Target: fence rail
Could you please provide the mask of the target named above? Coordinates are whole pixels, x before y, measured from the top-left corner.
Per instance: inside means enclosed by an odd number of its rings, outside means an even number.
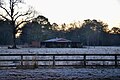
[[[53,66],[51,67],[60,66],[81,66],[85,67],[90,66],[110,66],[119,67],[120,65],[120,54],[0,54],[1,60],[0,58],[0,67],[13,67],[22,66],[20,67],[25,66],[29,66],[23,63],[27,61],[28,61],[36,63],[37,61],[37,63],[42,62],[52,62],[52,65],[48,64],[43,65],[37,64],[35,65],[40,66]],[[100,61],[104,63],[107,61],[107,62],[111,62],[114,64],[88,64],[88,62],[98,62],[96,61]],[[76,64],[56,64],[56,62],[66,62],[64,61],[71,62],[79,62]],[[8,64],[7,65],[1,64],[2,61],[2,63],[7,62],[14,62],[12,63],[17,62],[21,63],[20,64],[16,64],[12,65]],[[43,58],[45,59],[37,58],[38,57],[47,57],[45,56],[51,57],[53,58]],[[24,57],[34,57],[34,60],[33,58],[27,59]],[[81,58],[73,58],[74,57],[83,57]],[[13,57],[20,57],[17,59]],[[101,58],[95,58],[96,57],[103,57]],[[14,58],[12,58],[13,59],[7,57],[12,57]],[[2,57],[6,57],[8,58],[7,59],[5,58]],[[66,58],[61,58],[61,57],[65,57]],[[68,58],[68,57],[72,57],[72,58]],[[90,58],[90,57],[94,57],[94,58]],[[111,58],[109,58],[109,57],[113,57]],[[108,57],[107,59],[106,57],[107,57]],[[60,58],[57,58],[58,57]],[[80,62],[82,63],[79,63]]]

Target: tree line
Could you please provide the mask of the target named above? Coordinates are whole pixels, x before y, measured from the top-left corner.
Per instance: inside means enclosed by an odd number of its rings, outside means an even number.
[[[65,38],[70,40],[74,42],[80,42],[84,45],[93,46],[119,46],[120,44],[120,28],[116,27],[113,27],[111,30],[109,29],[107,24],[101,21],[95,20],[86,19],[83,23],[79,22],[75,22],[68,24],[63,24],[59,25],[56,23],[51,24],[47,18],[45,16],[39,15],[39,16],[33,19],[32,20],[31,22],[27,22],[20,28],[20,32],[21,32],[17,39],[17,44],[23,44],[27,43],[31,44],[32,41],[36,41],[43,42],[45,40],[55,38]],[[12,28],[8,23],[8,21],[0,19],[0,33],[3,35],[0,35],[0,45],[5,45],[12,44]]]
[[[41,42],[47,39],[55,38],[58,37],[58,38],[60,37],[68,39],[74,42],[81,42],[83,45],[105,46],[109,45],[114,46],[119,46],[120,44],[120,28],[116,27],[113,27],[110,31],[107,24],[102,21],[86,19],[84,22],[76,22],[68,24],[62,23],[64,24],[59,25],[56,23],[51,24],[48,19],[48,18],[44,17],[46,16],[40,15],[36,17],[35,16],[36,10],[35,12],[33,8],[26,8],[29,10],[24,11],[24,8],[23,10],[21,9],[25,7],[19,5],[23,4],[25,5],[24,0],[0,0],[0,9],[2,10],[0,13],[0,45],[12,45],[11,49],[12,48],[17,48],[16,45],[17,44],[22,44],[29,43],[29,44],[33,41],[37,41]],[[20,34],[17,38],[18,33]]]

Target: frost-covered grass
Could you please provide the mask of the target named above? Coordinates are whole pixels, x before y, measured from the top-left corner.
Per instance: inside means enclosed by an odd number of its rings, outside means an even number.
[[[19,69],[1,70],[0,71],[0,80],[120,80],[120,69],[113,69],[115,68],[111,69],[113,68],[105,69],[107,68],[98,69],[82,68],[77,69],[73,68],[53,68],[55,69],[51,68],[38,68],[40,69],[28,70],[30,69],[25,70]]]
[[[32,53],[33,54],[37,54],[35,53],[40,54],[47,54],[51,53],[56,54],[90,54],[88,53],[93,54],[111,54],[112,52],[112,54],[116,53],[120,53],[120,47],[104,47],[100,46],[102,47],[94,47],[80,48],[26,48],[12,49],[7,49],[7,47],[3,47],[3,49],[1,46],[0,51],[0,53],[3,54],[10,54],[15,53],[18,54],[16,53],[24,54],[28,54],[26,53],[30,54]]]
[[[29,69],[25,70],[21,69],[8,69],[0,70],[0,80],[120,80],[120,69],[114,68],[94,68],[68,68],[70,67],[62,68],[47,68],[41,67],[43,68],[33,69]],[[120,54],[120,47],[99,47],[79,48],[29,48],[11,49],[7,49],[7,47],[1,47],[0,50],[0,54],[27,54],[25,53],[30,54],[47,54],[51,53],[56,54],[87,54],[91,53],[89,54]],[[6,59],[11,58],[11,59],[14,57],[0,57],[1,59],[6,58]],[[48,63],[45,62],[41,64],[52,64],[48,62]],[[44,57],[39,57],[40,59],[44,59]],[[67,58],[65,57],[58,57],[61,58]],[[20,57],[15,57],[15,59],[18,58]],[[48,58],[52,58],[50,57],[45,57]],[[60,64],[64,64],[62,63],[57,63]],[[25,57],[26,59],[29,57]],[[9,64],[13,64],[12,62]],[[6,64],[8,64],[7,61]],[[29,64],[29,62],[26,63]],[[69,58],[71,57],[66,57]],[[72,63],[75,64],[77,63]],[[74,58],[76,58],[75,56]],[[94,58],[96,58],[95,56]],[[101,58],[100,56],[99,58]],[[66,64],[68,64],[67,62]]]

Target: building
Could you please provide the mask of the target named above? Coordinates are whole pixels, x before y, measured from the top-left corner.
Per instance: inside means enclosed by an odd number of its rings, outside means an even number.
[[[83,47],[81,43],[79,42],[73,42],[70,40],[62,38],[57,38],[53,39],[46,40],[43,42],[41,42],[40,46],[41,44],[41,47],[54,48],[79,48]]]

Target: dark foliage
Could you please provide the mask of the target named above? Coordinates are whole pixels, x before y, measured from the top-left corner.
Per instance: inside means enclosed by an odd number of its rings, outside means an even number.
[[[28,23],[23,26],[21,30],[22,30],[22,32],[20,36],[23,43],[31,43],[33,41],[40,41],[40,42],[45,40],[49,38],[51,35],[52,37],[51,33],[52,35],[51,25],[47,18],[43,16],[39,15],[41,16],[36,17],[38,18],[33,19],[33,21]]]
[[[0,45],[8,45],[12,44],[12,28],[8,23],[7,21],[0,20]]]
[[[66,30],[67,25],[65,24],[63,24],[61,29],[58,27],[60,26],[55,23],[54,23],[51,25],[47,18],[41,15],[36,18],[33,19],[32,22],[29,22],[24,25],[21,30],[22,30],[22,32],[18,39],[17,38],[17,43],[21,44],[22,43],[31,43],[32,41],[36,41],[43,42],[45,40],[58,37],[59,38],[65,38],[74,42],[79,42],[83,44],[83,45],[92,46],[120,46],[120,28],[116,27],[114,27],[110,30],[108,29],[108,25],[104,23],[101,21],[86,19],[88,20],[84,20],[84,23],[81,25],[76,27],[76,24],[71,24],[72,26],[72,28],[69,28]],[[0,21],[0,45],[5,45],[12,44],[12,30],[7,21],[1,20]]]

